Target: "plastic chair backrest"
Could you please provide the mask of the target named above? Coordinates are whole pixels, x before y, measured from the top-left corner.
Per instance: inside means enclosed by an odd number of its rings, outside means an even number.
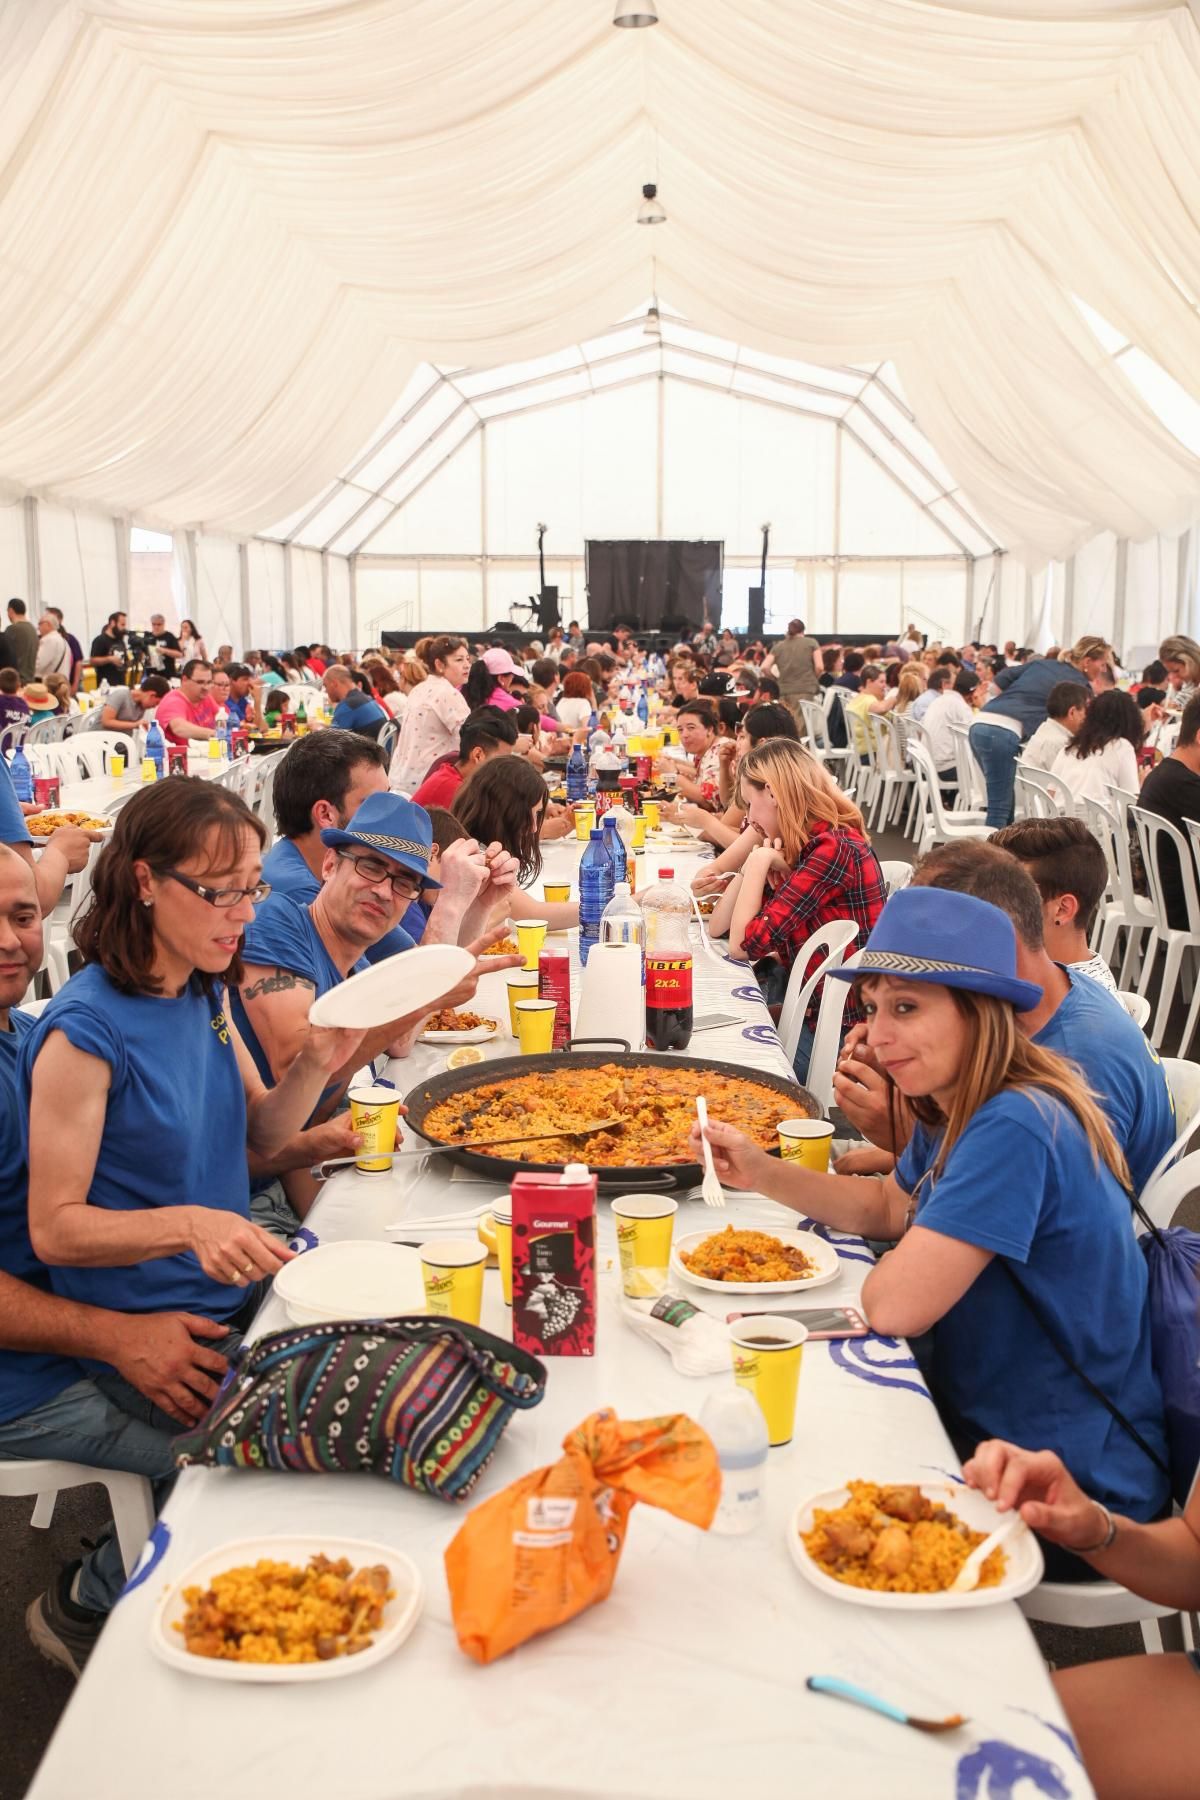
[[[881,861],[880,868],[883,875],[889,897],[910,883],[913,872],[913,865],[903,860]]]
[[[1118,829],[1116,816],[1109,807],[1091,797],[1084,801],[1084,819],[1089,829],[1101,845],[1104,852],[1108,873],[1109,888],[1114,897],[1120,898],[1120,873],[1116,855],[1115,837]]]
[[[67,716],[59,717],[55,716],[29,726],[25,742],[37,745],[59,743],[69,735],[71,722]]]
[[[1151,1017],[1152,1008],[1150,1000],[1134,991],[1117,990],[1116,996],[1138,1026],[1144,1029]]]
[[[855,921],[839,920],[824,926],[810,937],[802,947],[791,970],[778,1028],[779,1036],[789,1063],[793,1063],[809,1000],[819,981],[830,968],[839,967],[847,951],[859,935],[859,926]],[[804,971],[819,953],[821,959],[806,980]]]
[[[1200,1188],[1200,1151],[1194,1151],[1152,1177],[1147,1183],[1139,1197],[1141,1205],[1154,1225],[1163,1229],[1171,1224],[1178,1209],[1193,1191]],[[1133,1216],[1135,1229],[1138,1235],[1143,1235],[1147,1228],[1135,1212]]]
[[[816,701],[800,700],[798,703],[802,720],[814,749],[823,753],[828,753],[832,747],[829,741],[827,725],[827,713],[825,707]]]
[[[1059,788],[1044,772],[1025,767],[1018,761],[1015,772],[1016,792],[1022,803],[1024,816],[1030,818],[1052,819],[1068,815],[1070,809]]]
[[[1110,784],[1109,793],[1109,806],[1113,827],[1113,847],[1119,875],[1119,895],[1123,911],[1130,915],[1144,909],[1146,903],[1137,893],[1134,882],[1129,838],[1130,824],[1130,811],[1137,803],[1137,796]],[[1137,905],[1142,899],[1142,909]]]
[[[1144,1190],[1149,1191],[1162,1174],[1180,1157],[1200,1119],[1200,1065],[1180,1058],[1160,1058],[1161,1066],[1170,1091],[1175,1119],[1175,1136],[1171,1145],[1163,1154],[1145,1182]]]
[[[954,810],[977,809],[986,796],[986,787],[980,770],[969,742],[969,728],[961,724],[951,723],[949,727],[953,745],[957,783],[957,798]]]
[[[842,1021],[851,990],[851,982],[835,980],[825,982],[814,1037],[813,1050],[804,1084],[827,1113],[833,1102],[832,1079],[840,1046]]]
[[[1166,897],[1161,880],[1159,853],[1164,843],[1171,845],[1177,857],[1188,922],[1186,929],[1189,936],[1200,940],[1200,896],[1197,892],[1195,859],[1190,841],[1169,821],[1134,804],[1128,809],[1136,827],[1156,918],[1156,929],[1164,938],[1170,929]]]
[[[931,819],[937,833],[943,836],[951,835],[946,831],[946,814],[942,803],[940,789],[931,754],[925,745],[910,741],[907,748],[908,757],[916,775],[921,797],[923,815]]]

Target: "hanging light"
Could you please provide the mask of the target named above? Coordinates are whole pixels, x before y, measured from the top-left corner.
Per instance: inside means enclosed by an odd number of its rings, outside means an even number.
[[[653,0],[617,0],[614,9],[613,22],[614,26],[625,28],[642,28],[652,26],[658,22],[658,15]]]
[[[661,324],[659,312],[656,304],[652,302],[647,312],[643,327],[643,335],[649,338],[661,339]]]
[[[655,225],[666,222],[667,216],[661,204],[657,199],[657,187],[655,183],[646,183],[642,187],[643,201],[637,215],[637,223],[641,225]]]

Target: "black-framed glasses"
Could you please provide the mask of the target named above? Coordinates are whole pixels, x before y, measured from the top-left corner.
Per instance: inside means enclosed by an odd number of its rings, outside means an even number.
[[[397,898],[413,899],[419,890],[419,878],[411,871],[394,872],[391,864],[383,858],[368,852],[356,851],[341,847],[335,851],[338,856],[352,863],[360,877],[374,886],[387,880]]]
[[[173,879],[214,907],[223,910],[233,908],[246,899],[256,904],[265,899],[271,890],[271,885],[261,881],[251,888],[213,888],[200,883],[191,877],[176,870],[170,869],[161,872],[163,877]]]

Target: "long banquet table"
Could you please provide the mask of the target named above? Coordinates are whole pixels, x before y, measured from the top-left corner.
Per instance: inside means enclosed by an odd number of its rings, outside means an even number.
[[[1001,1794],[1087,1796],[1092,1790],[1072,1744],[1043,1661],[1016,1605],[921,1616],[833,1601],[806,1584],[790,1561],[784,1537],[798,1501],[853,1476],[939,1478],[959,1467],[914,1360],[903,1341],[874,1338],[806,1346],[793,1444],[770,1454],[766,1524],[741,1539],[704,1534],[646,1506],[636,1507],[610,1599],[486,1669],[456,1647],[441,1556],[466,1513],[374,1478],[189,1471],[180,1478],[128,1590],[117,1605],[41,1765],[30,1800],[254,1800],[275,1791],[295,1800],[434,1800],[478,1796],[783,1800],[802,1793],[856,1800],[996,1800]],[[397,1546],[416,1561],[425,1579],[424,1611],[411,1638],[381,1665],[327,1684],[256,1687],[183,1675],[156,1659],[148,1640],[156,1601],[207,1551],[271,1532],[350,1536]],[[690,1379],[622,1320],[614,1225],[600,1200],[598,1350],[594,1359],[551,1359],[544,1403],[514,1417],[473,1499],[486,1498],[528,1470],[557,1459],[563,1435],[595,1408],[612,1405],[625,1418],[699,1409],[728,1377]],[[328,1182],[306,1223],[308,1239],[380,1238],[391,1221],[459,1208],[497,1192],[432,1158],[374,1177],[347,1170]],[[709,957],[696,946],[696,1011],[735,1013],[737,1024],[694,1037],[690,1053],[785,1074],[783,1053],[748,969]],[[834,1674],[871,1688],[922,1716],[962,1711],[970,1724],[943,1737],[924,1736],[804,1689],[809,1673]],[[793,1216],[761,1199],[731,1197],[726,1215],[707,1211],[682,1203],[678,1231],[715,1222],[782,1225]],[[842,1272],[813,1302],[853,1305],[873,1257],[859,1240],[834,1234]],[[401,1090],[444,1064],[444,1051],[422,1046],[388,1071]],[[486,1274],[483,1324],[508,1335],[497,1272]],[[545,877],[564,879],[578,860],[570,840],[548,847]],[[474,1006],[504,1021],[503,998],[494,976]],[[665,860],[689,880],[696,856],[645,856],[646,877]],[[260,1312],[255,1334],[287,1323],[274,1297]],[[689,1290],[689,1298],[719,1316],[734,1308],[722,1296]],[[505,1027],[487,1053],[513,1053]]]

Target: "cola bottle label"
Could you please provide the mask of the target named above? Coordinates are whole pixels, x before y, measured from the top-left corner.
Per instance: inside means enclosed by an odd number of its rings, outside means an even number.
[[[693,967],[691,955],[648,956],[645,965],[646,995],[646,1034],[649,1047],[658,1050],[686,1047],[690,1039],[693,1019],[692,974]]]

